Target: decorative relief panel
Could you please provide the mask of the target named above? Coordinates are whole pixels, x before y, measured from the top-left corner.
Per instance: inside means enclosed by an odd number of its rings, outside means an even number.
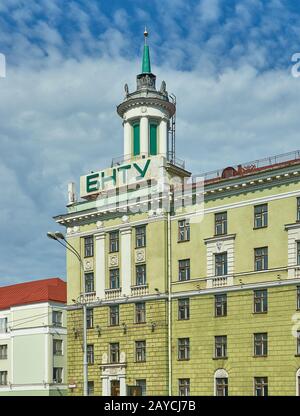
[[[145,262],[146,259],[146,255],[145,248],[140,248],[135,250],[135,261],[136,263]]]
[[[108,266],[111,268],[120,266],[119,265],[119,258],[117,253],[112,253],[114,254],[109,254],[108,259]]]
[[[87,259],[83,259],[84,271],[92,271],[94,267],[94,259],[92,258],[85,258]]]

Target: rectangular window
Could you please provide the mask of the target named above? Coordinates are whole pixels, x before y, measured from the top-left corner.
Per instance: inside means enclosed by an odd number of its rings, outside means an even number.
[[[137,362],[145,362],[146,360],[146,341],[142,340],[144,341],[136,341],[135,343],[136,361]]]
[[[0,360],[7,359],[7,357],[8,345],[6,344],[4,345],[0,345]]]
[[[57,384],[61,384],[63,381],[63,368],[59,367],[54,367],[53,370],[53,383]]]
[[[255,396],[268,396],[268,378],[266,377],[255,377],[254,380],[254,392]]]
[[[89,329],[93,328],[93,308],[87,308],[86,311],[86,317],[87,329]]]
[[[87,363],[92,365],[93,363],[94,365],[94,345],[92,344],[88,344],[87,347]]]
[[[120,288],[119,273],[119,269],[117,268],[115,269],[111,269],[109,270],[110,278],[110,289],[118,289]]]
[[[297,286],[296,293],[296,306],[297,310],[300,310],[300,286]]]
[[[135,322],[138,323],[145,323],[146,321],[146,305],[144,302],[140,302],[135,304]]]
[[[53,354],[56,356],[62,356],[63,354],[63,341],[61,340],[54,339],[53,342]]]
[[[300,265],[300,241],[298,241],[297,244],[297,265]]]
[[[150,124],[150,155],[157,155],[157,124],[151,123]]]
[[[140,155],[140,127],[139,123],[135,123],[133,126],[133,156],[136,156]]]
[[[190,225],[188,220],[181,220],[179,221],[178,222],[178,241],[180,242],[185,241],[189,241],[190,239]]]
[[[0,385],[4,386],[7,385],[7,371],[0,371]]]
[[[8,329],[8,324],[7,326],[8,320],[8,318],[6,317],[4,318],[0,318],[0,333],[7,333]]]
[[[119,363],[119,343],[110,343],[110,363]]]
[[[255,248],[254,251],[254,258],[255,256],[254,263],[255,271],[260,271],[269,269],[268,268],[268,247],[263,247],[261,248]]]
[[[62,312],[60,311],[53,311],[52,314],[52,325],[57,327],[61,327],[62,325]]]
[[[268,340],[267,333],[257,333],[255,334],[254,335],[254,356],[256,357],[263,356],[267,356],[268,352]]]
[[[88,381],[88,396],[94,396],[94,381]]]
[[[267,227],[268,223],[268,205],[266,204],[262,204],[260,205],[254,206],[254,228],[260,228]]]
[[[188,320],[190,316],[190,303],[188,298],[184,299],[179,299],[178,302],[178,320]]]
[[[225,253],[215,254],[215,276],[220,276],[227,275],[228,271],[227,266],[227,252]]]
[[[94,255],[94,240],[93,236],[88,236],[84,238],[84,257],[90,257]]]
[[[215,358],[226,358],[227,356],[227,336],[215,336]]]
[[[215,382],[216,384],[216,396],[220,396],[225,397],[223,396],[228,396],[228,378],[216,378]]]
[[[297,200],[297,221],[300,221],[300,197],[298,197]]]
[[[300,355],[300,331],[297,331],[297,345],[296,354],[299,355]]]
[[[141,391],[141,396],[146,396],[146,380],[144,379],[138,379],[140,380],[136,380],[136,386],[140,387]]]
[[[268,301],[267,290],[265,289],[263,290],[255,290],[254,293],[254,313],[263,313],[268,311]]]
[[[190,259],[185,259],[183,260],[179,260],[178,263],[179,271],[179,275],[178,277],[179,281],[185,281],[190,280]]]
[[[140,226],[135,228],[136,244],[136,248],[146,247],[146,226]]]
[[[179,392],[179,396],[189,396],[190,394],[190,379],[180,379],[178,380]]]
[[[146,283],[146,265],[144,264],[140,265],[137,265],[136,268],[136,285],[145,285]]]
[[[85,279],[85,293],[89,293],[94,292],[94,273],[90,272],[89,273],[85,273],[84,277]]]
[[[120,251],[119,250],[119,233],[118,231],[114,231],[109,233],[109,252],[111,253]]]
[[[215,295],[215,316],[218,317],[227,316],[227,294],[218,294],[220,295]]]
[[[119,305],[112,305],[114,306],[110,306],[110,325],[113,326],[119,325]]]
[[[216,213],[215,216],[215,235],[222,235],[227,234],[227,212],[223,212],[221,213]]]
[[[188,338],[179,338],[178,341],[178,360],[189,360],[190,358],[190,339]]]

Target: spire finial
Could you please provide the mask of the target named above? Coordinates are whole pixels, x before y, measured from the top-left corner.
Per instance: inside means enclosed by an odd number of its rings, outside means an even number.
[[[142,73],[151,73],[151,67],[150,60],[149,47],[147,44],[148,31],[145,25],[144,35],[144,39],[145,43],[144,44],[143,56],[142,65]]]
[[[144,34],[144,39],[146,45],[147,43],[148,32],[146,26],[145,27]]]

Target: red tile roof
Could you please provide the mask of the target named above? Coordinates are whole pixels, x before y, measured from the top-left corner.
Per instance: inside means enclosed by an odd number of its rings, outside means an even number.
[[[52,301],[62,303],[66,303],[66,298],[67,284],[59,278],[50,278],[47,279],[32,281],[8,286],[0,287],[0,310],[7,309],[13,306]]]

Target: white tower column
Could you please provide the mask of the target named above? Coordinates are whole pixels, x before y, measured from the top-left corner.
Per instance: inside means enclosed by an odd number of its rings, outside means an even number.
[[[124,159],[127,160],[131,157],[131,125],[128,121],[124,120],[123,124],[124,132]]]
[[[131,241],[132,229],[128,227],[120,230],[121,236],[121,242],[120,246],[121,250],[121,277],[122,281],[121,282],[122,294],[127,295],[131,295],[131,257],[132,259],[131,252],[131,247],[132,243]]]
[[[159,154],[163,155],[163,156],[167,157],[167,145],[168,139],[167,141],[168,135],[168,124],[167,120],[164,118],[162,118],[160,123],[159,126],[159,148],[158,150]]]
[[[96,270],[95,281],[96,297],[103,299],[105,298],[105,233],[101,233],[96,235],[96,240],[95,249],[96,255]]]
[[[142,116],[140,120],[140,149],[141,155],[145,154],[148,155],[149,153],[149,144],[148,146],[149,138],[149,125],[148,117],[146,116]]]

